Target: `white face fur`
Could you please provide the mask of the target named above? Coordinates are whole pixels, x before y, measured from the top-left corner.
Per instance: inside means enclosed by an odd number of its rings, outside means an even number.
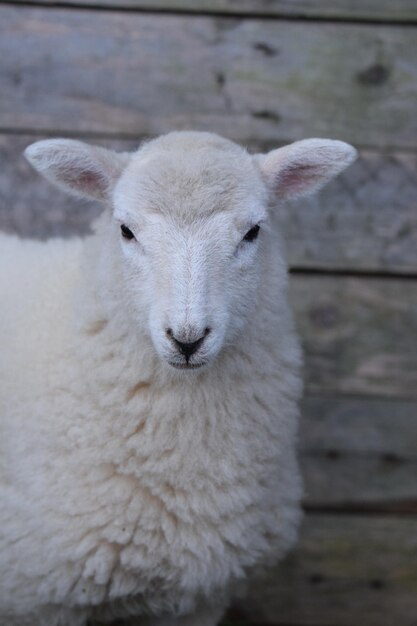
[[[159,357],[171,367],[187,370],[199,368],[211,363],[225,344],[233,342],[250,317],[261,275],[263,231],[266,227],[271,196],[280,200],[312,193],[350,164],[355,157],[355,150],[344,142],[316,139],[301,141],[263,155],[252,156],[235,144],[210,133],[176,132],[159,138],[145,145],[133,154],[120,154],[71,140],[48,140],[35,143],[27,149],[26,155],[33,165],[49,179],[71,193],[100,199],[111,206],[113,213],[112,227],[120,242],[116,249],[121,257],[126,290],[140,324],[148,330]]]

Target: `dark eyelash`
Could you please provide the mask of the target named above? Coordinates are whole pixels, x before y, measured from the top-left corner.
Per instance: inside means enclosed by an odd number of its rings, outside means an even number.
[[[250,242],[254,241],[257,237],[260,229],[260,225],[255,225],[247,232],[243,239],[244,241],[248,241]]]

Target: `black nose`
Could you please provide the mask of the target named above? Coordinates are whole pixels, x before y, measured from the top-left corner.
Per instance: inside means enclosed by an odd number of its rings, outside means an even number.
[[[189,358],[196,352],[210,331],[210,329],[206,328],[203,335],[196,340],[191,342],[185,342],[181,341],[174,336],[172,329],[168,328],[166,331],[167,334],[175,344],[182,355],[184,355],[188,363]]]
[[[179,350],[185,357],[188,360],[192,354],[196,352],[204,339],[204,335],[197,340],[193,342],[182,342],[173,337],[172,338]]]

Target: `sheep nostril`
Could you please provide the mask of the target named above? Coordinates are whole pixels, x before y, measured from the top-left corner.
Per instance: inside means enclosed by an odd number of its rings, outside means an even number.
[[[167,328],[165,332],[168,337],[172,338],[173,334],[172,330],[171,328]]]
[[[210,327],[206,327],[204,333],[204,337],[205,337],[211,332],[211,328]]]

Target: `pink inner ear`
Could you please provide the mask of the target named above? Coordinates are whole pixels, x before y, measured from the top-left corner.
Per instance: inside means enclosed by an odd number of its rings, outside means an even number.
[[[307,188],[313,186],[319,177],[319,168],[317,165],[305,164],[292,164],[292,165],[280,171],[276,181],[275,191],[278,193],[283,192],[285,196],[287,193],[294,194],[302,193]]]
[[[74,169],[70,170],[67,170],[64,175],[61,175],[62,182],[73,188],[81,191],[96,197],[102,196],[106,190],[106,181],[99,173],[93,170],[81,170]]]

